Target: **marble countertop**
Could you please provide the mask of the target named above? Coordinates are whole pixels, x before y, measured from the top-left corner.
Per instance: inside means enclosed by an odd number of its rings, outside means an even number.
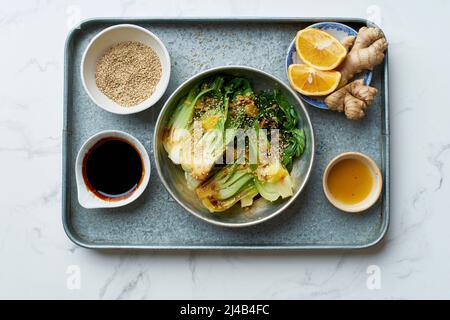
[[[412,5],[410,1],[348,1],[345,5],[331,0],[317,2],[256,0],[243,2],[238,0],[222,1],[176,0],[154,1],[134,0],[94,1],[12,1],[0,0],[0,37],[2,44],[0,55],[0,212],[2,220],[0,224],[0,298],[124,299],[133,298],[283,299],[404,298],[450,298],[450,233],[448,229],[450,222],[450,133],[449,118],[450,84],[448,78],[450,45],[443,30],[450,30],[450,1],[430,1]],[[61,176],[63,69],[64,42],[69,30],[81,20],[100,16],[175,16],[292,16],[307,17],[322,16],[363,17],[371,19],[382,26],[390,43],[391,187],[391,225],[384,242],[375,248],[353,252],[279,252],[275,253],[171,252],[99,252],[76,247],[65,235],[61,222]]]

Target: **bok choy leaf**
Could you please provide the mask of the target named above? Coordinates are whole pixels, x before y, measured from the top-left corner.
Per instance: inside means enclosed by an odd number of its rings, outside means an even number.
[[[224,167],[220,170],[206,182],[196,189],[197,194],[205,207],[211,212],[221,212],[230,208],[239,201],[241,201],[242,206],[249,206],[253,203],[253,199],[258,193],[253,180],[253,175],[249,167],[244,165],[232,164]]]
[[[176,108],[174,113],[170,119],[164,133],[163,140],[163,145],[168,154],[169,158],[176,164],[181,164],[183,161],[183,154],[189,152],[190,146],[191,131],[192,127],[195,106],[199,100],[201,98],[206,94],[212,91],[219,90],[219,87],[223,82],[217,79],[212,82],[204,82],[201,87],[198,83],[191,89],[186,97],[184,97]]]

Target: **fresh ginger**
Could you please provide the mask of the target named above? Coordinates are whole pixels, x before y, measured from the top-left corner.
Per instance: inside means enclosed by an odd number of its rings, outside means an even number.
[[[341,42],[341,43],[345,48],[347,51],[348,52],[352,46],[356,38],[356,36],[346,36]]]
[[[339,87],[341,87],[349,82],[357,74],[365,70],[372,70],[377,65],[381,63],[384,58],[384,52],[388,45],[385,37],[382,31],[378,28],[361,27],[356,38],[350,37],[345,38],[342,43],[347,49],[351,47],[354,39],[353,46],[343,62],[337,70],[341,73],[341,78]]]
[[[381,30],[377,28],[362,27],[356,37],[350,36],[343,39],[342,44],[348,50],[351,48],[344,61],[337,70],[341,73],[340,88],[328,96],[325,101],[329,109],[345,113],[347,119],[358,120],[364,117],[366,108],[371,105],[377,92],[377,89],[365,85],[362,79],[347,83],[357,74],[365,70],[371,70],[377,65],[381,63],[384,58],[384,52],[387,48],[388,44]]]
[[[362,79],[351,82],[328,96],[325,101],[330,110],[341,112],[344,112],[348,119],[358,120],[364,117],[366,108],[371,105],[377,92],[377,89],[369,86],[365,86]]]

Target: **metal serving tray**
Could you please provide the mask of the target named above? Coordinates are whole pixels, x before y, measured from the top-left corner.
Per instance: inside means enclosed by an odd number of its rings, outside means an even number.
[[[65,230],[70,239],[78,245],[89,248],[172,249],[352,249],[369,247],[380,242],[387,230],[389,219],[389,123],[388,100],[388,63],[387,54],[383,64],[375,68],[372,83],[379,91],[374,104],[370,107],[366,118],[359,122],[349,121],[341,114],[307,106],[314,127],[316,139],[316,158],[311,177],[305,189],[293,205],[274,219],[252,227],[232,229],[210,225],[189,214],[171,198],[160,181],[152,161],[151,180],[144,194],[135,202],[122,208],[88,210],[81,207],[77,202],[74,168],[76,155],[83,142],[90,136],[99,131],[109,129],[118,129],[131,133],[143,143],[153,159],[152,141],[154,125],[161,107],[171,92],[185,80],[202,70],[221,65],[246,65],[258,68],[286,81],[285,64],[286,50],[298,30],[318,21],[335,21],[345,23],[357,29],[369,22],[361,19],[322,18],[318,19],[288,18],[156,19],[95,19],[84,22],[68,36],[65,51],[65,80],[64,105],[62,218]],[[172,59],[172,74],[167,92],[158,104],[139,114],[123,116],[109,113],[94,105],[84,90],[80,78],[80,65],[82,54],[88,43],[98,32],[107,27],[118,23],[130,23],[139,25],[152,31],[165,43]],[[348,214],[338,211],[327,201],[322,190],[322,176],[325,166],[335,155],[347,151],[359,151],[369,155],[378,163],[383,173],[383,194],[376,205],[363,214]]]

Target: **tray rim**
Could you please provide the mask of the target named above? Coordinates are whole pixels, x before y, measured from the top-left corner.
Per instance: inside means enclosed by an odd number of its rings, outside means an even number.
[[[384,199],[382,209],[383,220],[380,233],[376,239],[367,243],[343,245],[322,244],[296,245],[232,245],[155,245],[133,244],[97,244],[83,240],[71,229],[68,205],[67,185],[68,161],[67,153],[68,149],[68,137],[71,133],[68,127],[68,108],[70,96],[69,91],[70,84],[69,75],[69,49],[75,34],[85,26],[95,23],[110,23],[117,24],[126,22],[135,24],[152,22],[161,23],[240,23],[244,22],[259,23],[313,23],[321,21],[334,21],[346,23],[357,23],[377,26],[376,24],[364,18],[330,17],[256,17],[248,16],[207,18],[207,17],[150,17],[96,17],[83,20],[68,33],[64,47],[64,64],[63,109],[62,156],[62,184],[61,217],[64,230],[69,239],[78,246],[89,249],[108,250],[139,250],[172,251],[198,250],[205,251],[217,250],[222,251],[271,251],[276,250],[291,251],[322,250],[345,251],[366,249],[380,244],[386,236],[390,222],[390,133],[389,110],[389,69],[388,48],[385,53],[384,66],[384,121],[381,134],[384,138],[384,145],[382,159],[384,163]]]

